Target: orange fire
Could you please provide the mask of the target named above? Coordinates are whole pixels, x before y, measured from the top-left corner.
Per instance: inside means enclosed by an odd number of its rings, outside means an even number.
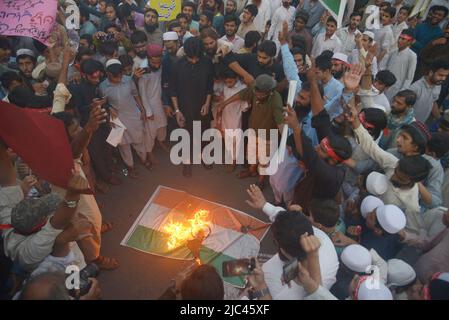
[[[174,249],[183,245],[187,242],[196,238],[199,233],[204,233],[204,230],[210,228],[211,223],[208,219],[208,211],[202,209],[197,211],[194,215],[194,217],[184,222],[174,222],[172,221],[163,227],[163,231],[169,235],[167,242],[168,249],[170,250]]]

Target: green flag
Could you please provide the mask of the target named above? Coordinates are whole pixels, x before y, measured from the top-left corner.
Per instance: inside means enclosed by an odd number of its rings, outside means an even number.
[[[344,17],[345,9],[347,2],[347,0],[319,0],[322,4],[337,21],[337,25],[339,29],[342,25],[343,17]]]

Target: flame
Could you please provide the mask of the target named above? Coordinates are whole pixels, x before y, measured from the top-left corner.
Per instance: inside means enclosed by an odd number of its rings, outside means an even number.
[[[204,230],[208,228],[211,222],[207,219],[209,211],[201,209],[194,214],[194,217],[184,222],[174,222],[172,221],[165,225],[162,230],[169,235],[167,242],[168,249],[170,250],[174,249],[183,245],[188,241],[194,239],[199,233],[204,232]]]

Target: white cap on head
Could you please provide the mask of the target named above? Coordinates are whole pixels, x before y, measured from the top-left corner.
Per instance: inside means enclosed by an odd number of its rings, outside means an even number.
[[[335,52],[332,57],[332,59],[334,59],[342,61],[347,64],[349,64],[348,60],[348,56],[345,54],[339,52]]]
[[[376,209],[376,216],[379,223],[382,228],[387,232],[391,234],[395,234],[402,230],[406,224],[406,219],[405,215],[401,209],[395,205],[388,204],[388,205],[381,206]]]
[[[364,30],[363,35],[365,35],[372,39],[373,41],[375,37],[375,36],[373,32],[369,31],[365,31]]]
[[[366,183],[366,187],[369,193],[376,196],[380,196],[384,194],[387,190],[388,186],[388,179],[385,175],[378,172],[373,171],[368,175]]]
[[[391,291],[381,282],[370,276],[368,277],[361,279],[359,283],[358,288],[355,295],[355,300],[394,300]]]
[[[117,65],[122,65],[122,63],[117,59],[111,59],[107,61],[105,66],[106,66],[107,69],[109,66],[119,64]]]
[[[173,31],[171,31],[163,33],[163,41],[177,41],[179,38],[177,33]]]
[[[416,273],[414,269],[408,264],[402,260],[398,259],[391,259],[387,261],[388,266],[387,281],[389,287],[393,286],[397,287],[404,286],[411,284],[416,278]]]
[[[340,257],[343,264],[351,270],[358,273],[365,273],[368,267],[372,265],[372,258],[369,251],[364,247],[358,244],[353,244],[346,247],[342,252]]]
[[[36,57],[33,51],[29,49],[18,49],[16,53],[16,57],[18,57],[22,55],[27,55],[35,58]]]
[[[382,206],[384,205],[383,201],[376,197],[371,195],[366,197],[365,197],[361,204],[361,213],[364,218],[366,218],[367,214],[371,212],[377,208],[377,207]]]

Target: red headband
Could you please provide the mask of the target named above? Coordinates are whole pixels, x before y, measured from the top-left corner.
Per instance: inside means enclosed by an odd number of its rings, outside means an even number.
[[[358,300],[358,295],[360,287],[361,286],[363,282],[367,280],[369,276],[362,276],[357,280],[357,284],[354,292],[353,297],[354,300]]]
[[[367,122],[366,119],[365,114],[363,113],[359,113],[359,119],[363,126],[368,129],[374,129],[375,127],[376,126],[372,124]]]
[[[338,162],[343,162],[346,161],[339,156],[338,156],[330,145],[329,140],[327,137],[321,141],[325,150],[329,157]]]
[[[413,41],[411,40],[415,39],[411,36],[406,34],[402,34],[399,36],[409,41]]]

